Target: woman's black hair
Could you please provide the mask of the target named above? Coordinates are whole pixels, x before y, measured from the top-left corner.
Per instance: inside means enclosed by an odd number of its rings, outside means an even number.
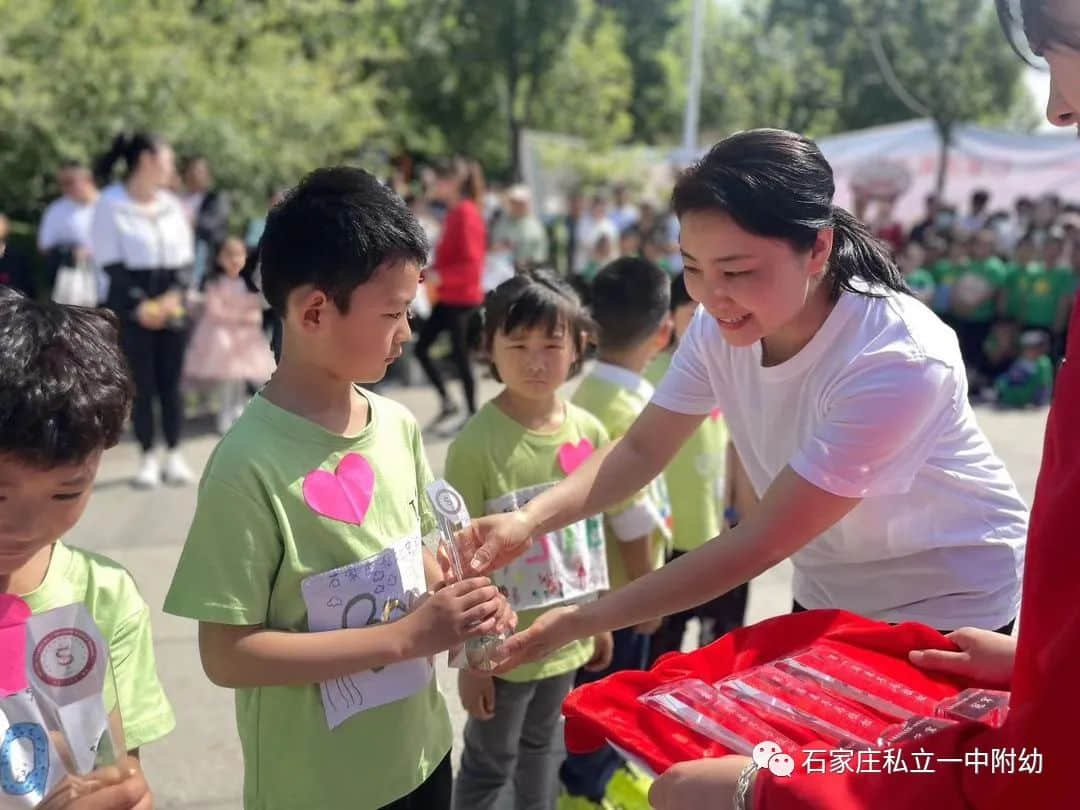
[[[480,316],[482,320],[482,350],[490,359],[496,333],[509,334],[518,329],[545,328],[550,335],[561,327],[566,330],[576,350],[576,359],[569,371],[569,377],[573,377],[580,371],[596,333],[596,327],[584,304],[571,286],[551,271],[540,269],[519,274],[509,279],[488,293]],[[493,362],[491,362],[492,374],[497,381],[502,381]]]
[[[452,178],[457,179],[462,196],[476,202],[481,201],[484,196],[486,189],[482,167],[477,161],[460,156],[455,157],[438,162],[433,168],[434,173],[441,178]]]
[[[821,229],[834,229],[834,244],[825,277],[834,300],[844,291],[862,294],[874,294],[855,284],[856,278],[903,293],[909,290],[899,269],[892,260],[889,249],[849,212],[833,205],[835,187],[832,169],[814,142],[796,133],[774,129],[758,129],[736,133],[719,142],[698,162],[682,173],[673,191],[672,204],[678,218],[691,211],[716,211],[726,213],[742,230],[763,237],[783,240],[802,252],[811,249]]]
[[[231,240],[235,240],[244,246],[246,253],[245,262],[239,276],[243,280],[248,291],[254,293],[261,293],[260,289],[255,280],[255,275],[258,264],[258,249],[250,250],[240,236],[230,235],[212,246],[212,261],[209,271],[205,275],[200,286],[204,290],[209,283],[222,277],[225,273],[218,261],[218,257],[225,244]]]
[[[1048,10],[1049,0],[996,0],[997,11],[1006,36],[1016,53],[1026,62],[1037,67],[1045,67],[1041,58],[1047,47],[1056,41],[1076,49],[1080,49],[1080,43],[1073,38],[1061,38],[1065,27],[1054,20]]]
[[[143,152],[155,152],[167,142],[155,134],[145,132],[119,133],[114,139],[109,150],[96,161],[94,171],[97,180],[104,185],[111,181],[116,164],[123,159],[125,179],[133,173]]]

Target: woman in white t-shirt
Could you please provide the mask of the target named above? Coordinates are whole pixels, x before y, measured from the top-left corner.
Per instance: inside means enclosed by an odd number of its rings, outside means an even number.
[[[166,482],[179,485],[192,481],[191,473],[179,450],[183,414],[180,382],[189,325],[184,300],[191,283],[193,259],[193,233],[181,202],[165,188],[175,169],[172,148],[160,138],[143,133],[118,136],[98,166],[99,174],[108,180],[116,163],[122,160],[126,170],[123,181],[107,188],[98,200],[92,221],[91,240],[93,259],[110,280],[106,304],[121,320],[121,339],[133,373],[136,390],[133,412],[135,433],[144,453],[133,484],[141,489],[157,486],[163,475]],[[162,427],[168,449],[163,472],[155,452],[154,401],[160,404]]]
[[[814,143],[791,132],[759,129],[727,137],[681,177],[673,193],[688,292],[701,304],[653,400],[621,442],[582,465],[573,475],[516,514],[484,518],[460,538],[477,571],[497,568],[527,548],[531,537],[604,510],[652,480],[710,412],[719,406],[761,503],[738,526],[667,566],[593,603],[557,609],[506,643],[512,665],[545,654],[572,639],[624,627],[703,604],[788,558],[793,561],[796,608],[842,608],[887,622],[918,621],[945,631],[967,625],[1007,631],[1017,615],[1028,511],[979,427],[968,403],[965,370],[955,334],[908,292],[885,247],[848,213],[834,207],[832,170]]]

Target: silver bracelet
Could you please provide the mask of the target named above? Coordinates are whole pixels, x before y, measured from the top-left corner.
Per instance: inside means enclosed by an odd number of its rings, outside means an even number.
[[[750,762],[741,772],[736,784],[733,802],[733,810],[752,810],[752,805],[748,805],[748,801],[751,797],[759,767],[754,762]]]

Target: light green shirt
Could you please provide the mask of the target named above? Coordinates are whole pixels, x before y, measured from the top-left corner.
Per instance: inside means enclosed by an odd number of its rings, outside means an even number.
[[[651,541],[655,570],[663,565],[672,525],[670,504],[663,476],[659,476],[642,491],[618,507],[607,512],[605,518],[605,533],[608,550],[609,576],[612,590],[627,584],[628,579],[617,543],[632,540],[648,535]],[[607,430],[612,440],[621,438],[648,404],[653,394],[653,386],[641,376],[623,368],[598,361],[573,396],[573,402],[593,414]]]
[[[714,410],[683,445],[664,471],[664,476],[670,500],[673,523],[673,545],[676,550],[685,552],[694,550],[721,533],[723,525],[726,453],[728,437],[726,425],[719,410]],[[671,364],[672,354],[662,351],[647,368],[644,377],[655,385],[663,378]]]
[[[404,538],[429,532],[436,526],[423,490],[432,479],[415,419],[401,405],[363,390],[370,405],[370,421],[357,437],[338,436],[257,396],[211,455],[200,485],[196,512],[164,607],[167,612],[205,622],[229,625],[256,625],[287,632],[308,632],[308,618],[300,584],[306,577],[370,558]],[[410,793],[430,776],[450,750],[451,730],[444,700],[433,678],[412,696],[354,714],[331,732],[325,717],[318,684],[235,689],[237,725],[244,753],[244,806],[250,810],[313,808],[379,807]],[[367,492],[356,467],[369,471]]]
[[[547,261],[548,253],[548,236],[541,222],[535,217],[530,215],[519,219],[506,215],[497,222],[491,241],[494,246],[504,242],[511,246],[516,265],[540,265]]]
[[[557,482],[567,476],[559,459],[561,447],[588,440],[595,449],[608,443],[607,433],[595,417],[575,405],[567,403],[565,420],[557,431],[547,434],[528,430],[501,410],[495,403],[489,402],[470,420],[449,448],[445,469],[446,480],[460,492],[471,516],[486,514],[490,501],[540,485]],[[524,665],[500,677],[513,682],[533,681],[575,671],[591,658],[594,644],[591,639],[572,642],[541,661]],[[517,631],[524,630],[549,608],[519,611]]]
[[[126,749],[132,751],[169,734],[175,726],[173,711],[164,693],[156,670],[150,622],[150,612],[130,574],[122,567],[108,558],[57,542],[54,546],[48,570],[43,581],[36,589],[22,597],[34,614],[81,602],[85,605],[108,645],[114,684],[106,679],[104,701],[107,708],[118,706],[122,718]]]

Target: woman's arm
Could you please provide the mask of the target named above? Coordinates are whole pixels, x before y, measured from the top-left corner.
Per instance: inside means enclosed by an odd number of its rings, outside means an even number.
[[[788,467],[775,479],[758,506],[742,523],[694,551],[592,603],[551,610],[528,629],[510,638],[503,646],[508,658],[501,671],[540,657],[574,639],[635,625],[655,617],[676,613],[704,603],[749,580],[793,554],[849,513],[861,500],[834,495],[811,484]]]
[[[700,425],[705,416],[680,414],[650,403],[622,439],[596,452],[569,477],[533,500],[520,512],[490,516],[477,520],[457,538],[465,560],[472,559],[473,571],[487,571],[502,567],[521,553],[535,536],[553,531],[608,510],[641,490],[661,473],[678,450]]]

